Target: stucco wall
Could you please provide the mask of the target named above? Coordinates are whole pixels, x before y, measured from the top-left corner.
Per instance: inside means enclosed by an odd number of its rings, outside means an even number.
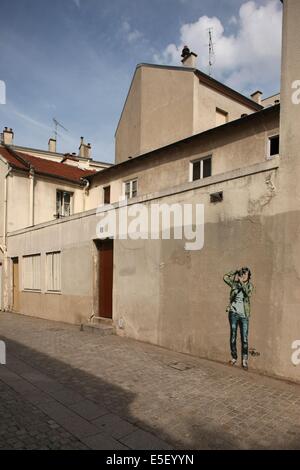
[[[93,311],[94,306],[93,293],[93,269],[95,245],[93,241],[96,237],[96,216],[89,217],[78,217],[71,219],[67,222],[61,221],[46,224],[37,229],[27,229],[12,237],[8,236],[8,258],[19,257],[20,312],[23,314],[78,324],[82,322],[87,322]],[[41,292],[32,292],[24,290],[23,281],[23,255],[41,254]],[[61,251],[61,293],[48,293],[46,287],[46,252]],[[9,308],[13,305],[12,293],[10,291]]]
[[[161,67],[142,64],[137,68],[116,132],[116,164],[150,151],[154,150],[216,126],[216,107],[227,112],[229,121],[240,118],[243,113],[251,114],[254,110],[250,106],[244,105],[232,98],[203,84],[195,74],[193,69],[187,69],[172,67]]]
[[[53,220],[56,213],[56,190],[64,190],[73,193],[72,204],[72,212],[77,213],[82,212],[85,208],[85,203],[86,199],[83,188],[77,186],[63,181],[44,178],[35,175],[34,184],[34,224],[37,224]],[[30,192],[30,178],[26,175],[13,171],[8,178],[8,219],[7,230],[10,232],[32,225],[31,210],[32,212],[32,204]]]
[[[115,148],[115,161],[120,162],[128,159],[129,156],[134,156],[139,153],[141,142],[141,131],[140,127],[141,115],[141,77],[142,73],[141,68],[138,68],[135,73],[120,120],[116,133]]]
[[[51,179],[36,177],[35,180],[34,214],[34,222],[37,224],[52,220],[53,220],[56,213],[56,191],[61,190],[70,192],[73,194],[72,201],[72,213],[78,213],[84,211],[84,193],[83,189],[71,184],[68,184],[62,181],[54,181]]]
[[[280,97],[280,93],[278,93],[262,100],[262,105],[265,107],[272,106],[277,103],[274,102],[278,101],[276,102],[280,101],[281,95]]]
[[[294,103],[292,97],[296,89],[292,87],[295,81],[300,80],[300,31],[299,27],[300,5],[299,0],[284,0],[283,46],[282,63],[281,108],[281,119],[280,126],[281,138],[280,153],[282,162],[279,183],[278,210],[279,214],[275,230],[277,247],[275,260],[276,266],[276,274],[273,293],[272,310],[281,312],[282,320],[278,323],[279,333],[279,340],[277,345],[277,351],[284,351],[291,348],[293,342],[300,339],[300,265],[299,261],[300,245],[300,188],[299,184],[300,172],[300,136],[299,132],[300,112],[300,106],[299,101]],[[295,366],[290,362],[290,368],[296,376],[300,377],[300,368]],[[278,370],[284,366],[282,354],[278,363]]]
[[[194,90],[193,86],[194,74],[189,71],[180,71],[165,69],[142,67],[141,120],[141,143],[139,154],[155,149],[176,141],[193,134],[193,122]]]
[[[221,93],[199,82],[198,77],[194,75],[195,100],[194,103],[194,122],[193,135],[216,126],[216,110],[217,108],[228,113],[228,122],[235,120],[240,118],[242,114],[253,114],[253,109],[236,101]]]
[[[123,193],[123,182],[129,179],[138,178],[138,195],[141,196],[183,184],[188,182],[190,178],[190,162],[198,158],[212,155],[212,174],[216,175],[239,168],[243,168],[256,163],[266,161],[268,154],[268,137],[279,133],[279,110],[274,110],[268,115],[255,120],[251,125],[243,123],[236,127],[229,130],[225,127],[212,135],[196,136],[187,144],[183,143],[159,151],[147,159],[130,161],[126,168],[114,169],[113,173],[101,174],[95,177],[92,182],[88,204],[89,209],[103,203],[103,187],[111,184],[111,203],[118,202]]]
[[[30,183],[28,175],[19,174],[12,172],[8,178],[8,195],[7,218],[8,216],[7,230],[8,232],[20,229],[20,228],[29,226],[30,214]]]
[[[286,285],[280,278],[278,271],[278,228],[282,220],[282,214],[278,214],[278,192],[281,168],[277,169],[278,160],[228,174],[228,178],[207,186],[197,187],[167,196],[157,195],[154,200],[144,201],[146,205],[155,202],[205,204],[205,242],[202,251],[186,251],[182,240],[114,240],[114,295],[113,318],[119,334],[160,345],[178,351],[226,362],[229,356],[229,326],[225,310],[228,303],[229,289],[223,282],[223,273],[247,264],[252,270],[255,289],[252,302],[252,314],[250,326],[250,348],[254,348],[260,353],[259,357],[251,359],[251,368],[264,373],[299,380],[298,370],[291,363],[291,341],[300,320],[284,322],[284,313],[275,296],[284,298]],[[55,222],[9,235],[9,256],[20,256],[33,250],[43,252],[61,249],[64,281],[61,296],[21,293],[21,305],[23,313],[77,323],[86,322],[95,309],[95,288],[94,284],[96,224],[99,220],[93,211],[63,221]],[[224,202],[217,204],[210,204],[210,193],[224,191]]]
[[[178,351],[218,360],[225,361],[229,358],[229,326],[225,310],[228,304],[229,288],[223,283],[223,275],[230,270],[246,265],[252,268],[255,290],[252,305],[252,315],[250,331],[250,347],[260,352],[261,356],[251,362],[251,367],[270,374],[275,373],[284,375],[289,368],[291,353],[288,335],[280,339],[287,346],[276,352],[276,345],[280,337],[280,312],[272,313],[272,281],[274,277],[274,257],[276,250],[275,234],[276,220],[276,192],[272,189],[277,186],[279,169],[217,184],[201,189],[162,199],[159,203],[205,203],[205,244],[201,251],[184,251],[184,241],[115,241],[115,258],[118,262],[115,267],[115,290],[114,317],[117,325],[120,317],[123,322],[123,328],[119,333]],[[224,202],[216,205],[210,203],[209,195],[220,190],[224,191]],[[278,354],[283,354],[284,369],[278,370]],[[292,368],[288,376],[296,378]]]

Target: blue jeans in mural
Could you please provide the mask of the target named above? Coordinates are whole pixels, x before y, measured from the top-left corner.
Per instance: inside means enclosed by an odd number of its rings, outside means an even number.
[[[238,315],[233,312],[229,312],[230,334],[230,342],[231,354],[233,359],[238,359],[237,348],[237,334],[238,326],[240,329],[241,340],[242,350],[242,355],[244,359],[248,359],[248,341],[249,323],[249,319],[245,317],[245,318]]]

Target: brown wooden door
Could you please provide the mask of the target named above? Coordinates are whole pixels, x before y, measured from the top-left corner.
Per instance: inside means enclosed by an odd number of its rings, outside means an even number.
[[[19,262],[18,258],[13,258],[13,305],[13,309],[15,312],[19,312]]]
[[[105,318],[112,319],[113,276],[113,240],[106,240],[100,242],[99,249],[99,316]]]

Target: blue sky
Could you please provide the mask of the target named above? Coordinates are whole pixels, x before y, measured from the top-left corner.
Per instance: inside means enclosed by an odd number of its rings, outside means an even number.
[[[114,134],[127,92],[137,63],[146,62],[180,65],[179,52],[183,42],[188,41],[188,45],[199,54],[199,68],[207,73],[207,26],[214,27],[215,55],[214,76],[246,94],[261,88],[267,96],[279,91],[280,55],[280,36],[281,8],[279,0],[128,0],[0,0],[1,15],[0,42],[0,79],[6,82],[7,105],[0,105],[0,127],[8,126],[15,130],[15,144],[47,149],[47,142],[53,132],[52,117],[57,118],[70,131],[62,133],[58,143],[58,152],[78,151],[80,136],[92,143],[94,159],[112,162],[114,158]]]

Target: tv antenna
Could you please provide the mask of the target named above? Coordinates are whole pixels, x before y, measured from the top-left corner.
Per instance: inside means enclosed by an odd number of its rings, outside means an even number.
[[[66,131],[67,133],[68,131],[68,129],[67,129],[58,121],[54,118],[53,117],[54,129],[55,127],[54,132],[56,142],[59,134],[57,129],[60,128]]]
[[[215,53],[213,39],[213,28],[208,28],[209,43],[208,48],[209,46],[209,76],[212,76],[212,72],[213,66],[215,62]]]

